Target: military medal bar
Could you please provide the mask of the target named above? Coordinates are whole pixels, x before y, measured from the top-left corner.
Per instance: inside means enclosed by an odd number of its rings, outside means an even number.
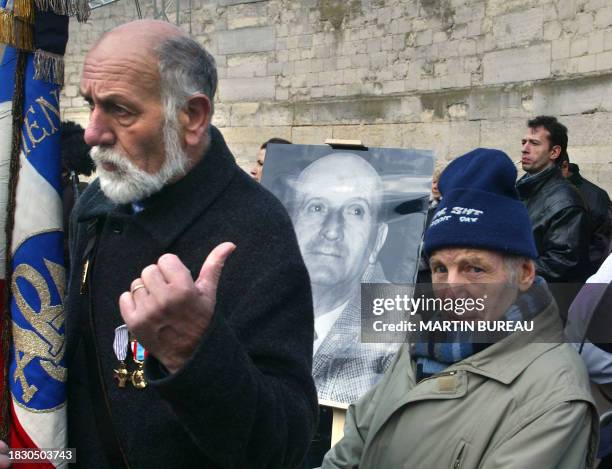
[[[131,343],[133,359],[137,367],[137,369],[131,373],[131,381],[133,386],[138,389],[144,389],[147,385],[146,378],[145,380],[143,365],[144,365],[144,361],[147,355],[147,352],[143,346],[135,340],[132,340]]]
[[[113,344],[113,348],[116,356],[119,362],[118,368],[113,370],[113,376],[116,381],[119,388],[125,388],[127,382],[130,376],[130,374],[127,369],[125,362],[128,346],[128,330],[125,324],[115,329],[115,336]]]
[[[147,384],[144,373],[144,362],[148,354],[145,348],[134,338],[130,341],[129,332],[125,324],[115,328],[115,336],[113,344],[113,348],[119,364],[117,368],[113,370],[113,376],[116,381],[119,388],[125,388],[128,381],[137,389],[142,389],[146,388]],[[133,360],[137,368],[133,371],[128,371],[125,361],[127,356],[128,346],[131,348]]]

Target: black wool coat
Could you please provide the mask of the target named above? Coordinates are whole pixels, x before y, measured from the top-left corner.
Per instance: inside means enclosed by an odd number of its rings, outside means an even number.
[[[76,448],[79,467],[182,468],[207,467],[240,468],[288,468],[298,466],[311,440],[316,419],[317,401],[311,374],[313,335],[313,316],[310,283],[289,217],[280,202],[238,167],[218,130],[212,127],[210,145],[201,162],[179,181],[151,197],[144,211],[133,214],[130,206],[114,206],[103,194],[97,181],[91,184],[75,206],[71,226],[71,273],[66,300],[66,353],[68,361],[68,446]],[[120,390],[112,376],[118,362],[113,350],[114,329],[123,323],[117,300],[146,266],[156,262],[163,253],[175,253],[196,278],[206,256],[217,245],[228,240],[238,246],[226,262],[221,275],[213,319],[193,356],[181,371],[168,377],[153,357],[149,357],[145,367],[149,385],[141,391],[130,385]],[[82,286],[85,257],[91,257],[88,280]],[[93,249],[87,247],[92,239],[97,240]],[[126,361],[134,369],[130,352]]]

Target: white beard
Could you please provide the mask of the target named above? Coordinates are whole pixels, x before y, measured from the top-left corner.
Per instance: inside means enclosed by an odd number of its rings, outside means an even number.
[[[103,193],[113,202],[119,204],[130,203],[144,199],[160,190],[172,180],[184,175],[189,162],[188,157],[181,146],[177,119],[166,119],[163,129],[164,139],[164,148],[165,160],[158,173],[152,174],[138,168],[130,162],[125,154],[110,147],[93,146],[90,152],[92,158],[96,165],[96,170]],[[115,171],[106,171],[101,163],[111,163],[116,167]]]

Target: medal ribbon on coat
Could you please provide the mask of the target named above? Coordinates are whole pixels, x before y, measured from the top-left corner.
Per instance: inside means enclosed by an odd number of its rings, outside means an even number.
[[[116,381],[119,388],[125,388],[129,381],[136,389],[142,389],[146,388],[147,384],[144,373],[144,362],[148,354],[147,350],[132,336],[130,341],[130,334],[125,323],[115,329],[115,337],[113,343],[113,349],[119,363],[118,368],[113,370],[113,376]],[[133,360],[137,368],[133,371],[128,371],[125,361],[127,356],[128,346],[131,348]]]
[[[137,367],[137,369],[131,373],[131,382],[133,386],[137,389],[144,389],[147,385],[146,378],[145,380],[143,365],[144,367],[144,361],[148,354],[146,350],[134,337],[131,343],[132,352],[133,356],[133,360]]]
[[[117,382],[117,386],[120,388],[126,388],[126,383],[130,377],[130,374],[127,369],[125,362],[128,348],[128,330],[126,324],[120,326],[115,329],[115,335],[113,345],[113,349],[119,362],[119,367],[113,370],[113,376]]]

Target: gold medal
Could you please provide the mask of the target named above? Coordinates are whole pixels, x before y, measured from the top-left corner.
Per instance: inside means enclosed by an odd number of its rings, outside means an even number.
[[[138,363],[138,369],[131,373],[131,382],[133,386],[137,389],[144,389],[147,385],[144,374],[143,365],[142,363]]]
[[[133,360],[137,367],[138,368],[131,373],[131,382],[133,386],[137,389],[142,389],[146,388],[147,384],[145,377],[144,370],[144,360],[146,356],[146,352],[143,346],[136,340],[132,340],[131,344],[132,348]]]
[[[125,388],[128,380],[130,378],[130,374],[127,369],[124,361],[120,361],[119,367],[113,370],[114,372],[113,376],[116,381],[119,388]]]
[[[125,388],[126,384],[130,377],[130,373],[127,369],[125,362],[128,346],[128,332],[127,327],[125,324],[115,328],[115,337],[113,343],[113,349],[119,364],[118,368],[113,370],[113,377],[117,382],[117,386],[120,388]]]

